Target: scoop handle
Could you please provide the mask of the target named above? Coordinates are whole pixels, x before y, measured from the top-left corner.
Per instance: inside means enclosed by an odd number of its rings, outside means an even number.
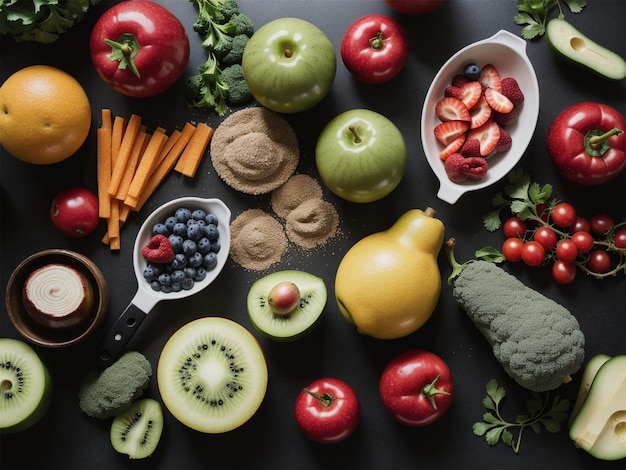
[[[96,352],[96,365],[102,370],[114,363],[127,345],[147,315],[147,314],[133,303],[130,303],[118,318],[110,329],[101,341]]]

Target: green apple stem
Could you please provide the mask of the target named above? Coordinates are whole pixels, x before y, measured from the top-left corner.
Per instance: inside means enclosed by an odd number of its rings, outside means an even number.
[[[285,49],[284,54],[286,58],[291,58],[293,55],[293,51],[290,49]]]
[[[359,135],[354,126],[349,126],[349,129],[352,134],[353,134],[355,143],[360,143],[362,142],[362,138]]]
[[[311,395],[321,402],[322,406],[326,407],[330,407],[332,404],[336,399],[337,398],[333,396],[327,392],[322,393],[324,394],[319,394],[312,391],[306,388],[302,389]]]
[[[369,44],[373,49],[380,50],[383,48],[384,43],[382,35],[382,32],[379,31],[376,36],[372,38],[369,40]]]

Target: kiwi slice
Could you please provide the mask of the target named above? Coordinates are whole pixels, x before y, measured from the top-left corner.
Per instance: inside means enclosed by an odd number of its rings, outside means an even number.
[[[22,341],[9,338],[0,338],[0,431],[4,433],[18,432],[28,428],[36,423],[46,412],[50,403],[52,394],[52,380],[46,367],[32,347]]]
[[[324,310],[327,299],[327,290],[323,279],[306,272],[295,270],[285,270],[276,272],[263,277],[254,282],[249,291],[247,299],[247,307],[250,318],[254,326],[261,332],[270,338],[279,341],[289,341],[297,339],[309,331],[314,326]],[[297,289],[297,298],[291,310],[283,305],[289,304],[293,296],[293,284]]]
[[[163,403],[175,418],[188,427],[201,432],[213,434],[228,432],[241,426],[255,414],[264,399],[268,381],[268,370],[264,354],[258,342],[250,332],[238,323],[222,317],[206,317],[189,322],[174,333],[166,343],[160,356],[157,368],[157,382]]]
[[[164,421],[161,405],[156,400],[149,398],[144,398],[136,401],[124,412],[114,418],[110,431],[110,439],[113,447],[117,452],[128,455],[130,459],[141,459],[151,456],[156,449],[162,433]]]

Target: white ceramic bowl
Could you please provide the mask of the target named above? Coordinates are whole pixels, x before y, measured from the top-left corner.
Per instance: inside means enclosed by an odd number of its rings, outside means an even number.
[[[465,192],[482,189],[496,183],[515,167],[529,145],[537,123],[539,108],[539,90],[537,78],[533,67],[526,53],[526,41],[505,30],[500,30],[493,36],[466,46],[451,57],[442,67],[436,75],[426,95],[421,118],[421,135],[423,148],[427,161],[440,182],[440,186],[437,197],[453,205]],[[495,66],[502,78],[510,76],[516,79],[525,98],[523,103],[517,107],[519,115],[517,122],[506,127],[512,138],[512,145],[509,150],[495,155],[488,160],[489,168],[486,177],[480,180],[468,180],[460,184],[450,181],[444,169],[444,163],[439,154],[443,147],[434,136],[433,130],[440,122],[435,113],[435,105],[444,95],[445,88],[451,84],[452,78],[457,74],[462,73],[468,63],[477,63],[480,67],[490,63]]]

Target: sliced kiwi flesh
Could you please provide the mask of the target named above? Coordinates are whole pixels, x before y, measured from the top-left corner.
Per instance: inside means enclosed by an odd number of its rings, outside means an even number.
[[[247,307],[250,318],[255,328],[270,338],[279,341],[288,341],[297,339],[308,332],[316,324],[325,308],[327,300],[327,290],[324,280],[310,273],[296,270],[285,270],[272,273],[255,281],[248,292]],[[292,311],[286,313],[275,310],[272,306],[271,296],[279,287],[294,283],[299,293],[299,300]]]
[[[251,419],[261,405],[267,391],[268,371],[265,356],[256,338],[243,326],[232,320],[220,317],[204,317],[190,322],[180,328],[167,341],[161,353],[157,367],[157,382],[162,401],[170,413],[184,425],[194,430],[210,434],[218,434],[236,429]]]
[[[9,338],[0,338],[0,432],[5,433],[18,432],[27,429],[39,421],[48,409],[52,394],[52,380],[46,367],[36,352],[31,346],[20,340]]]
[[[155,450],[162,434],[164,419],[160,403],[152,398],[143,398],[136,401],[125,411],[113,419],[110,431],[110,438],[112,446],[117,452],[128,455],[130,459],[142,459],[151,456]]]

